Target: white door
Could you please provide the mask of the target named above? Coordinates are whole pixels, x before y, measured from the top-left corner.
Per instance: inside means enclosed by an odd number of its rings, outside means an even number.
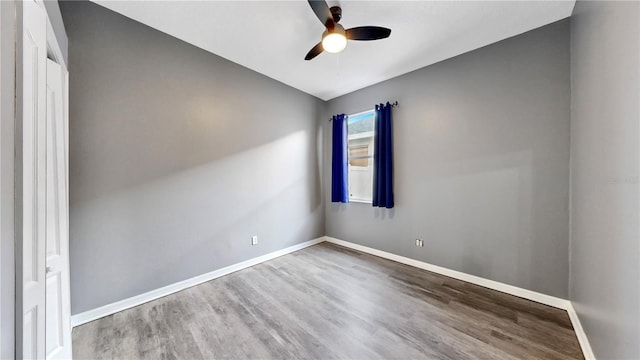
[[[46,189],[46,53],[46,13],[34,1],[23,1],[22,6],[22,20],[19,45],[18,78],[18,85],[20,120],[16,122],[16,141],[19,148],[17,161],[18,171],[16,199],[17,203],[16,217],[18,222],[17,231],[17,289],[16,350],[18,359],[41,359],[45,357],[45,280]]]
[[[71,359],[70,295],[70,283],[68,240],[68,205],[67,188],[66,125],[65,110],[67,103],[64,89],[65,71],[59,64],[47,59],[47,89],[46,148],[46,277],[46,355],[47,359]]]

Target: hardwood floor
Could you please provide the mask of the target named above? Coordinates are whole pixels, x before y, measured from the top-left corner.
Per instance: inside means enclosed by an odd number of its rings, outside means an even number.
[[[323,243],[223,277],[75,328],[73,332],[73,354],[75,359],[250,359],[333,359],[338,358],[361,359],[579,359],[583,357],[567,313],[561,310],[328,243]]]

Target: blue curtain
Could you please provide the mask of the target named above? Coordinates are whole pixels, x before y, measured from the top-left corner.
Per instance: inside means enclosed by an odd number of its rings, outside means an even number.
[[[332,202],[340,202],[347,203],[349,202],[348,191],[348,167],[347,163],[348,159],[347,154],[347,124],[346,117],[344,114],[333,116],[332,147]]]
[[[392,123],[391,106],[388,101],[386,105],[380,104],[375,106],[375,127],[374,146],[375,150],[374,154],[373,185],[373,197],[372,206],[377,207],[394,208],[393,181],[393,156]]]

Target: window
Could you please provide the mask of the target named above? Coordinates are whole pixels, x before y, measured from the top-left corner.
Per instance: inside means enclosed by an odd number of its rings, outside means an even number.
[[[374,124],[375,114],[373,109],[365,112],[349,115],[347,119],[348,139],[348,170],[349,200],[353,202],[361,202],[372,203],[373,166],[374,146]]]

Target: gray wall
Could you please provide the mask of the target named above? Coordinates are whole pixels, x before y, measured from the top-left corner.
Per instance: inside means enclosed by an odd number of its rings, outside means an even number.
[[[14,134],[15,54],[15,33],[16,29],[14,1],[0,1],[0,142],[0,281],[0,359],[9,359],[14,357],[14,300],[15,294],[14,265]]]
[[[395,172],[395,210],[379,210],[362,203],[340,204],[330,203],[330,135],[325,142],[325,169],[326,233],[330,236],[475,275],[563,298],[567,298],[568,280],[568,217],[570,88],[569,83],[569,22],[564,20],[329,101],[329,114],[357,112],[372,108],[375,102],[398,99],[400,106],[394,110]],[[424,239],[424,248],[415,248],[414,238]],[[325,133],[330,134],[330,122],[324,120]]]
[[[324,235],[324,207],[322,203],[318,154],[319,138],[318,119],[325,104],[320,100],[91,3],[85,2],[63,2],[61,8],[69,37],[70,81],[70,237],[72,314],[85,311]],[[250,246],[250,235],[259,235],[259,246]]]
[[[570,285],[570,299],[578,313],[596,356],[600,359],[640,359],[640,292],[639,175],[640,149],[639,145],[640,93],[639,59],[640,49],[640,4],[636,2],[614,2],[578,1],[571,20],[571,100],[572,112],[571,123],[572,175]]]

